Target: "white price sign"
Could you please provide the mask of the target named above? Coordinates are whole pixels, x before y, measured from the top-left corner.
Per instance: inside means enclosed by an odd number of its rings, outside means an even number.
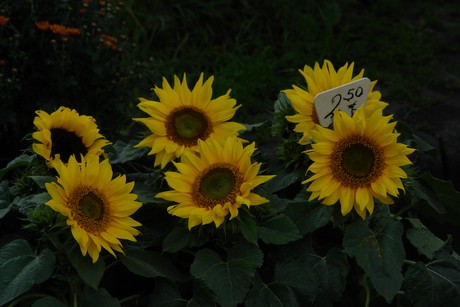
[[[365,103],[368,97],[371,83],[368,78],[363,78],[317,94],[314,99],[314,104],[319,123],[324,127],[330,127],[333,123],[334,110],[342,110],[352,117],[357,108]]]

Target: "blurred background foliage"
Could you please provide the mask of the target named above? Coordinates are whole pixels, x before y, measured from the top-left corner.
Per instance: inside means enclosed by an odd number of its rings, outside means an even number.
[[[215,75],[214,97],[224,94],[228,88],[232,88],[232,96],[243,106],[237,114],[237,119],[251,125],[272,118],[274,101],[280,91],[301,80],[299,68],[329,59],[339,68],[346,62],[355,62],[355,72],[365,68],[365,73],[371,80],[379,80],[378,87],[383,93],[383,100],[397,103],[402,100],[413,109],[430,103],[421,93],[425,88],[435,85],[436,56],[441,48],[459,51],[457,46],[442,41],[434,34],[455,18],[455,13],[442,7],[441,1],[422,0],[417,2],[393,0],[377,1],[358,0],[310,1],[259,0],[218,0],[210,1],[188,0],[166,1],[114,0],[108,1],[86,0],[81,1],[49,0],[5,0],[0,3],[0,15],[4,17],[0,30],[0,98],[2,102],[0,117],[0,134],[2,142],[1,167],[28,144],[19,142],[32,130],[35,110],[42,109],[50,113],[62,105],[77,109],[78,113],[94,116],[103,134],[113,141],[117,139],[131,139],[136,130],[131,118],[139,115],[136,105],[139,97],[152,98],[151,87],[161,84],[162,75],[171,81],[173,74],[185,74],[194,83],[200,72],[205,72],[205,76]],[[39,29],[37,21],[80,30],[78,34],[65,34]],[[258,137],[269,138],[268,134],[262,134]]]

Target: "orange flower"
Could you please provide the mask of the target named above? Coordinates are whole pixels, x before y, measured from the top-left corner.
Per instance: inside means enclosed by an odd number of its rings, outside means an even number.
[[[76,28],[70,28],[60,25],[56,24],[52,24],[51,26],[50,24],[50,29],[53,33],[61,35],[78,35],[80,34],[80,30]]]
[[[38,21],[40,22],[36,22],[36,27],[40,30],[49,30],[55,34],[66,36],[69,35],[79,35],[81,31],[77,28],[71,28],[56,24],[50,24],[49,22],[45,21]]]
[[[103,40],[102,44],[110,48],[115,51],[121,51],[121,50],[117,45],[118,40],[114,37],[104,33],[99,36],[103,39]]]
[[[7,24],[9,20],[9,18],[2,15],[0,15],[0,26],[3,26]]]
[[[48,30],[50,28],[50,24],[46,21],[38,21],[40,22],[36,22],[36,27],[40,30]]]

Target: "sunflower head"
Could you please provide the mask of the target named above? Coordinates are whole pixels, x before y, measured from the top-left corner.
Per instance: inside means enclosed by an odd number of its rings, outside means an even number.
[[[405,190],[401,180],[407,178],[407,174],[401,167],[412,163],[407,156],[415,150],[397,142],[398,134],[395,130],[396,121],[390,122],[392,116],[383,116],[380,112],[375,112],[369,117],[363,108],[359,108],[352,118],[342,111],[336,112],[333,130],[317,125],[316,129],[312,134],[316,142],[307,153],[309,157],[313,162],[308,169],[314,174],[303,183],[309,183],[307,190],[311,192],[310,200],[317,198],[325,205],[332,205],[340,201],[342,215],[346,215],[354,208],[359,215],[364,219],[367,213],[372,214],[374,207],[374,198],[385,204],[393,204],[392,197],[399,196],[399,189]]]
[[[238,210],[243,204],[248,207],[265,203],[267,199],[251,192],[254,188],[275,176],[267,175],[258,175],[261,163],[251,163],[251,156],[255,150],[254,142],[244,148],[241,141],[235,137],[230,137],[222,144],[212,139],[204,141],[198,140],[197,153],[189,151],[183,155],[180,163],[174,163],[178,172],[166,172],[165,179],[172,190],[159,193],[155,197],[178,203],[167,208],[169,213],[188,220],[189,229],[200,224],[208,224],[213,222],[217,228],[223,223],[227,214],[232,219],[238,215]]]
[[[141,224],[129,217],[141,207],[141,203],[136,201],[137,195],[131,193],[134,186],[133,182],[127,183],[125,175],[112,178],[113,174],[108,158],[99,163],[99,157],[89,155],[85,158],[82,154],[79,161],[72,155],[66,165],[58,159],[55,168],[58,174],[57,183],[46,183],[46,188],[52,199],[45,204],[66,217],[73,236],[78,243],[84,256],[88,253],[94,262],[97,262],[102,247],[115,256],[114,250],[123,253],[121,239],[136,241],[134,237],[140,233],[134,227],[141,226]]]
[[[137,145],[137,147],[147,147],[151,148],[149,155],[155,155],[154,165],[163,168],[171,161],[182,156],[186,152],[196,151],[199,140],[206,140],[210,138],[223,142],[228,136],[237,136],[240,130],[246,130],[244,125],[229,121],[234,115],[239,106],[236,106],[236,100],[229,97],[230,90],[224,95],[212,99],[212,76],[203,83],[203,74],[200,75],[199,79],[191,91],[188,87],[185,73],[182,82],[175,75],[173,88],[164,77],[162,87],[157,87],[153,89],[159,101],[140,99],[139,108],[150,116],[146,118],[134,118],[134,120],[142,123],[152,132]]]
[[[293,115],[286,116],[287,120],[295,124],[294,132],[303,133],[300,143],[305,145],[310,143],[312,139],[312,131],[315,131],[319,122],[314,105],[315,96],[320,93],[362,78],[364,74],[363,68],[357,75],[353,75],[354,63],[347,63],[336,71],[331,61],[325,60],[322,66],[316,63],[313,68],[306,65],[303,70],[299,70],[306,82],[306,89],[293,85],[293,89],[288,89],[283,91],[291,102],[293,107],[297,113]],[[387,105],[387,103],[380,101],[381,93],[373,90],[377,81],[371,82],[368,96],[364,106],[366,113],[370,114],[377,111],[381,112]]]
[[[103,147],[111,143],[100,134],[94,118],[90,116],[79,115],[76,110],[61,106],[58,110],[50,114],[41,110],[36,111],[37,115],[34,120],[34,124],[37,130],[31,135],[38,143],[31,144],[34,152],[41,156],[46,160],[49,167],[54,167],[57,161],[67,162],[72,155],[80,159],[81,154],[82,156],[92,155],[99,156],[104,152]]]

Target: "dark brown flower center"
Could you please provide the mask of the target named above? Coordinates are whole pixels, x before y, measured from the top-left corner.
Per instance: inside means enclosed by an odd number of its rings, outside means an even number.
[[[60,159],[65,163],[67,163],[71,155],[75,155],[75,157],[80,163],[80,155],[86,155],[88,151],[83,143],[82,138],[76,135],[75,132],[71,132],[61,128],[54,128],[50,130],[51,134],[52,147],[51,150],[51,157],[55,157],[56,153],[60,155]]]
[[[240,187],[243,181],[243,177],[237,168],[230,164],[220,163],[214,165],[203,171],[201,175],[197,177],[193,185],[193,189],[192,196],[195,202],[198,206],[212,208],[218,204],[222,204],[223,205],[228,202],[233,203],[238,195]]]
[[[362,136],[357,135],[346,138],[338,142],[335,147],[331,159],[331,167],[335,178],[343,184],[343,185],[355,188],[368,186],[378,178],[382,174],[384,165],[382,149],[372,140]]]
[[[80,186],[71,193],[69,199],[69,203],[68,205],[72,212],[73,219],[77,221],[78,225],[86,231],[95,234],[103,231],[108,223],[109,216],[108,211],[109,210],[108,205],[104,197],[95,188],[84,186]]]
[[[208,116],[201,110],[194,107],[180,107],[173,110],[166,119],[166,131],[169,138],[171,140],[178,144],[188,146],[188,147],[197,145],[199,139],[206,140],[213,131],[212,123]]]

